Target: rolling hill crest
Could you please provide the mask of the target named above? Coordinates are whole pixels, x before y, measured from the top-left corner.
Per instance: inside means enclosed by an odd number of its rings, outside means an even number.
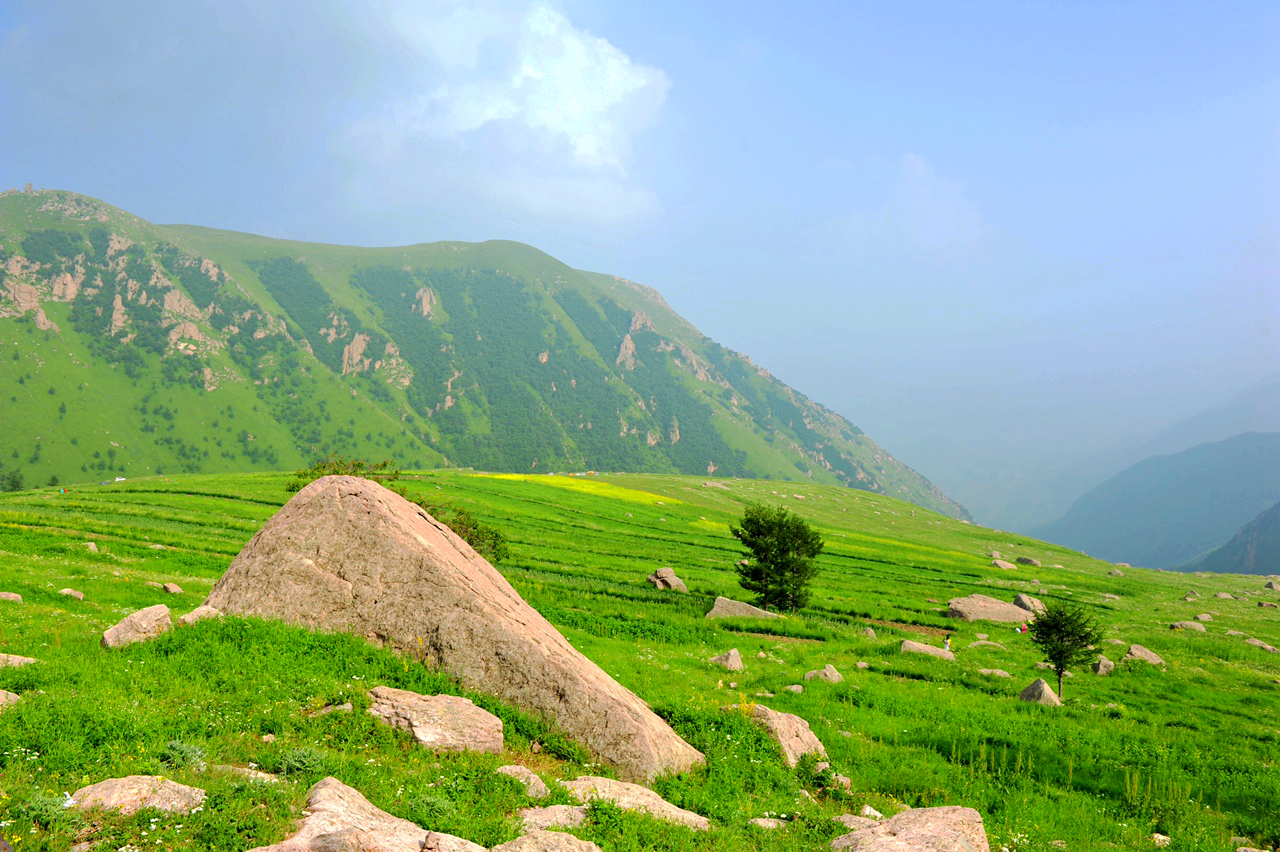
[[[33,486],[55,475],[63,481],[88,481],[123,475],[293,467],[328,452],[370,458],[391,457],[407,468],[452,465],[521,472],[601,470],[806,479],[884,493],[960,518],[968,512],[841,417],[787,386],[743,356],[718,345],[672,311],[654,290],[620,278],[575,270],[526,245],[501,241],[362,248],[293,242],[187,226],[157,226],[98,201],[63,191],[0,193],[0,406],[9,427],[0,438],[0,465]]]

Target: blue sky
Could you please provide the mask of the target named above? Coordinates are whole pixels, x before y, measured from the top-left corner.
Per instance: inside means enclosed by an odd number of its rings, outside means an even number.
[[[1009,506],[1058,470],[1163,428],[1280,369],[1280,5],[1273,3],[691,3],[539,2],[445,3],[41,2],[0,3],[0,184],[67,188],[99,197],[153,221],[194,223],[293,238],[372,245],[503,237],[527,241],[576,266],[623,275],[655,287],[696,326],[850,419],[993,523],[1013,519]]]

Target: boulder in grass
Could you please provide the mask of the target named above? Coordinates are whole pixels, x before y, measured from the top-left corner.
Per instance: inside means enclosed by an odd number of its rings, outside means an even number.
[[[9,654],[0,654],[0,668],[9,667],[18,667],[31,664],[38,662],[35,658]]]
[[[1265,601],[1258,601],[1258,608],[1280,608],[1280,606],[1273,602]]]
[[[1038,560],[1030,557],[1020,556],[1015,559],[1015,562],[1020,565],[1036,567],[1042,567],[1042,563]]]
[[[8,601],[16,603],[23,603],[23,599],[21,595],[17,593],[7,592],[0,592],[0,600]]]
[[[748,820],[748,826],[764,830],[775,830],[783,828],[787,825],[786,821],[774,818],[759,817]]]
[[[1148,663],[1154,665],[1164,665],[1165,661],[1153,652],[1138,644],[1131,644],[1122,662],[1139,661]]]
[[[804,680],[809,681],[815,679],[821,679],[831,683],[840,683],[845,679],[832,664],[827,664],[823,669],[810,671],[804,675]]]
[[[97,553],[99,550],[97,544],[93,541],[89,541],[85,543],[88,552],[93,553]]]
[[[1211,613],[1201,613],[1194,616],[1195,621],[1207,622],[1211,622],[1213,619]]]
[[[84,601],[84,592],[69,588],[66,588],[59,590],[58,594],[65,596],[72,597],[80,601]]]
[[[135,612],[123,619],[117,624],[105,631],[101,641],[102,647],[114,648],[138,642],[154,639],[171,628],[170,610],[161,603]]]
[[[368,692],[372,702],[368,712],[393,726],[410,732],[421,745],[434,751],[471,751],[485,753],[501,753],[503,746],[503,723],[499,718],[478,707],[467,698],[449,695],[428,696],[401,689],[379,686]]]
[[[740,654],[738,650],[735,648],[727,652],[710,659],[708,663],[720,666],[730,671],[744,671],[744,665]]]
[[[1218,592],[1213,596],[1218,599],[1231,600],[1235,599],[1235,596],[1229,593],[1225,592]]]
[[[523,830],[527,832],[536,830],[554,828],[574,828],[581,825],[586,819],[587,809],[586,805],[552,805],[547,807],[521,809],[518,814],[521,820]]]
[[[1015,598],[1013,602],[1016,606],[1035,616],[1043,615],[1047,609],[1041,600],[1026,594],[1020,593]]]
[[[794,694],[802,694],[804,690],[802,685],[798,684],[786,685],[788,686],[783,687],[783,690]]]
[[[866,817],[849,814],[842,814],[833,817],[833,820],[839,823],[848,829],[855,830],[877,826],[877,820]]]
[[[1274,580],[1270,580],[1264,585],[1264,589],[1271,590],[1280,590],[1280,585]]]
[[[1109,576],[1118,578],[1124,576],[1124,573],[1118,569],[1114,569],[1107,573]]]
[[[524,786],[527,795],[531,798],[542,798],[548,795],[549,791],[544,781],[535,773],[526,767],[518,765],[505,765],[497,768],[496,772],[515,779]]]
[[[758,724],[763,727],[773,741],[778,744],[782,751],[784,762],[793,769],[804,755],[811,754],[821,757],[826,757],[825,747],[812,732],[807,721],[796,715],[775,711],[760,704],[752,705],[730,705],[722,708],[727,711],[746,713]]]
[[[1,689],[0,690],[0,711],[2,711],[20,700],[20,695]]]
[[[901,644],[900,649],[900,653],[910,653],[927,655],[954,662],[955,658],[953,652],[939,647],[904,639]]]
[[[989,647],[1001,650],[1007,650],[1004,646],[999,643],[990,641],[984,639],[980,639],[969,644],[969,648],[978,648]]]
[[[81,788],[70,796],[72,804],[83,811],[97,807],[117,811],[127,816],[144,809],[152,809],[180,813],[189,813],[203,802],[206,794],[204,790],[176,783],[168,779],[156,776],[135,775],[121,778],[110,779]]]
[[[870,627],[864,627],[859,633],[864,637],[873,640],[877,639],[877,635],[874,629]]]
[[[709,830],[710,822],[701,815],[674,806],[649,789],[640,785],[594,776],[581,776],[563,784],[569,793],[584,805],[595,799],[603,799],[612,802],[622,809],[643,812],[657,819],[686,826],[698,830]]]
[[[187,613],[179,618],[177,623],[179,627],[184,627],[189,626],[201,620],[221,618],[223,614],[215,608],[207,605],[202,605]]]
[[[1016,570],[1016,566],[1010,562],[997,558],[991,561],[990,566],[996,568],[1003,570]]]
[[[977,810],[956,806],[910,809],[866,828],[862,828],[837,838],[830,843],[833,850],[849,850],[853,852],[991,852],[981,817]]]
[[[1255,638],[1249,638],[1245,640],[1245,643],[1271,653],[1277,653],[1277,649],[1267,643]]]
[[[1114,669],[1115,664],[1103,655],[1100,655],[1097,661],[1093,664],[1092,669],[1095,674],[1101,676],[1108,676]]]
[[[1129,563],[1123,562],[1114,563],[1115,567],[1120,568],[1130,568],[1133,566]]]
[[[205,603],[228,615],[275,618],[323,631],[356,633],[457,677],[464,685],[548,719],[626,777],[644,779],[685,771],[703,763],[703,756],[682,739],[641,700],[571,646],[549,622],[523,600],[506,579],[451,530],[416,505],[373,481],[347,476],[327,476],[308,484],[257,532],[215,586]]]
[[[1020,694],[1020,700],[1027,702],[1036,703],[1046,706],[1060,706],[1061,701],[1053,690],[1043,678],[1039,678],[1023,690]]]
[[[706,618],[726,618],[730,617],[751,618],[779,618],[777,614],[746,603],[719,596],[715,601],[713,608],[707,613]]]
[[[979,673],[985,676],[993,676],[997,677],[1010,678],[1012,677],[1009,672],[999,669],[980,669]]]
[[[274,845],[256,848],[250,852],[343,852],[351,850],[432,850],[436,852],[485,852],[484,847],[456,837],[428,831],[409,821],[395,817],[373,806],[358,791],[329,776],[318,782],[308,791],[305,815],[293,837]]]
[[[163,584],[162,588],[166,593],[173,594],[184,594],[182,588],[175,583],[171,582]]]
[[[535,830],[525,835],[494,847],[492,852],[601,852],[600,848],[594,843],[563,832],[539,830]]]
[[[1028,619],[1029,612],[1018,606],[982,594],[974,594],[964,597],[954,598],[949,601],[947,616],[972,622],[982,620],[1010,623],[1021,623]]]
[[[1198,632],[1204,633],[1206,630],[1205,626],[1198,620],[1184,621],[1173,622],[1169,627],[1174,630],[1180,630]]]
[[[688,590],[684,582],[677,576],[672,568],[668,567],[659,568],[659,569],[647,577],[647,581],[654,585],[658,590],[672,590],[680,592],[687,592]]]

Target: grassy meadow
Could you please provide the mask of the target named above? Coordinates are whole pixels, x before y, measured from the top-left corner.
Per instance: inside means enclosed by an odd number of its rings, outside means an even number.
[[[982,813],[993,850],[1150,849],[1153,830],[1171,836],[1173,850],[1235,850],[1242,836],[1258,847],[1280,844],[1280,657],[1244,643],[1246,635],[1280,646],[1280,615],[1257,602],[1280,599],[1259,577],[1184,575],[1133,568],[1109,577],[1112,566],[1044,543],[963,523],[889,498],[837,487],[652,475],[590,477],[485,475],[443,470],[400,479],[411,495],[465,509],[508,534],[512,556],[498,568],[585,655],[643,698],[709,759],[705,769],[653,785],[669,801],[707,816],[715,827],[707,836],[600,805],[576,833],[612,850],[819,850],[844,830],[830,818],[870,804],[888,816],[908,806],[967,805]],[[0,602],[0,652],[36,657],[39,665],[0,668],[0,687],[23,697],[0,715],[0,834],[18,850],[62,850],[92,840],[102,849],[247,849],[288,837],[311,783],[333,774],[389,813],[490,846],[518,835],[517,809],[533,804],[516,782],[491,770],[505,763],[524,763],[548,780],[610,772],[545,722],[360,640],[251,620],[205,622],[114,652],[98,647],[102,630],[138,608],[164,602],[178,615],[197,607],[237,552],[286,499],[287,473],[147,478],[74,489],[45,488],[0,496],[0,591],[20,593],[25,603]],[[946,619],[946,599],[976,591],[1009,600],[1018,592],[1081,604],[1105,627],[1101,652],[1117,662],[1134,641],[1165,658],[1165,668],[1126,664],[1106,678],[1081,669],[1067,680],[1061,709],[1022,703],[1017,693],[1039,675],[1036,650],[1013,626]],[[727,527],[750,500],[782,503],[818,527],[826,543],[810,609],[782,620],[706,621],[714,596],[743,597],[731,567],[741,554]],[[504,755],[433,755],[367,715],[367,689],[384,684],[418,691],[464,693],[505,720],[507,749]],[[162,774],[209,791],[203,808],[194,814],[83,815],[63,807],[65,792],[127,774]],[[852,794],[830,788],[808,767],[790,771],[760,730],[722,705],[755,701],[804,717],[827,748],[834,771],[852,778]],[[899,654],[902,638],[939,644],[950,637],[956,662]],[[690,586],[688,595],[656,591],[644,577],[668,565]],[[250,783],[218,766],[257,767],[282,776],[281,784]],[[1045,567],[990,568],[991,551],[1039,559]],[[730,674],[706,660],[736,646],[747,670]],[[1206,634],[1169,630],[1169,623],[1210,612]],[[749,818],[785,814],[790,825],[773,833],[747,827]],[[846,676],[841,685],[801,679],[829,662]],[[146,582],[176,582],[184,593],[169,595]],[[981,632],[1004,648],[970,648]],[[65,586],[84,592],[84,602],[57,593]],[[983,668],[1007,670],[1011,679],[982,676]],[[355,712],[319,712],[349,701]],[[570,801],[553,783],[552,804]]]

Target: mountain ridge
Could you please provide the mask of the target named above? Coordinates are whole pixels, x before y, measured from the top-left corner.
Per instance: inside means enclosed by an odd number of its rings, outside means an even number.
[[[576,270],[535,247],[504,240],[469,243],[450,241],[370,248],[293,241],[191,225],[160,226],[74,192],[0,192],[0,323],[12,325],[13,354],[0,357],[0,382],[17,382],[23,392],[0,396],[0,409],[40,424],[33,446],[19,434],[0,444],[0,463],[38,482],[47,475],[188,472],[295,466],[325,452],[392,458],[408,468],[459,465],[511,471],[622,470],[814,480],[885,493],[964,519],[968,511],[877,445],[844,418],[783,383],[745,356],[722,347],[674,311],[655,289],[617,276]]]

